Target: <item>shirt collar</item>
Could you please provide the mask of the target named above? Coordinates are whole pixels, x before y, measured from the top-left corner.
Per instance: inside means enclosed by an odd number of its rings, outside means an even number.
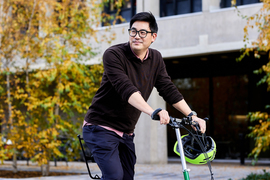
[[[149,49],[147,49],[147,52],[143,60],[146,60],[148,57],[149,53]],[[131,47],[130,48],[131,50],[134,55],[139,59],[140,59],[139,56],[136,55],[134,51],[133,51]],[[130,47],[130,44],[129,45]]]

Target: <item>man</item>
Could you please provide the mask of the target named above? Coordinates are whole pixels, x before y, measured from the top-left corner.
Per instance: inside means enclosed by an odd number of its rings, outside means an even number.
[[[155,18],[151,13],[143,12],[135,15],[130,21],[129,38],[129,42],[112,46],[106,50],[103,56],[104,72],[100,88],[99,88],[85,117],[83,129],[83,137],[88,147],[90,148],[95,160],[102,172],[102,179],[107,180],[111,179],[120,180],[131,180],[134,176],[134,166],[136,161],[135,148],[133,141],[134,135],[134,128],[142,111],[150,116],[153,115],[154,110],[146,102],[149,97],[153,87],[156,87],[159,93],[164,99],[168,103],[172,105],[186,116],[192,116],[194,121],[198,122],[203,134],[206,129],[205,121],[197,117],[195,112],[191,110],[167,74],[164,62],[160,53],[155,50],[148,47],[156,40],[158,28]],[[154,112],[160,117],[160,123],[165,125],[169,123],[170,119],[167,111],[160,109]]]

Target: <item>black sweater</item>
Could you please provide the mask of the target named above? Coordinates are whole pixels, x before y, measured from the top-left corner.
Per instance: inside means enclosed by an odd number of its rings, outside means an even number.
[[[85,120],[90,123],[97,125],[104,125],[126,133],[130,133],[134,131],[137,122],[141,112],[129,104],[128,101],[129,97],[135,92],[139,91],[144,99],[147,101],[152,91],[153,87],[157,88],[159,95],[163,97],[166,102],[172,105],[183,99],[183,97],[172,82],[166,71],[165,64],[160,53],[156,50],[149,48],[149,54],[147,59],[142,62],[139,58],[137,58],[131,50],[129,43],[125,43],[121,44],[115,45],[106,50],[103,56],[104,72],[100,88],[99,88],[85,117]]]

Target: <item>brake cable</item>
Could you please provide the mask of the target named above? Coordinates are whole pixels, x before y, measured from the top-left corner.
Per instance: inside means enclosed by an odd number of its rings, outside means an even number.
[[[181,127],[188,131],[190,135],[191,134],[192,135],[195,140],[196,140],[200,147],[203,152],[204,155],[207,161],[208,167],[210,172],[211,178],[211,180],[214,180],[212,169],[209,157],[206,152],[202,143],[200,140],[201,139],[199,139],[195,136],[193,132],[192,132],[180,123],[180,127]],[[197,126],[196,129],[199,129],[198,124],[194,124],[193,126]],[[196,132],[199,137],[198,131],[196,131]]]

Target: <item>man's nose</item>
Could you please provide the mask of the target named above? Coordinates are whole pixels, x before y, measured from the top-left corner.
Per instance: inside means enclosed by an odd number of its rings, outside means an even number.
[[[138,31],[137,34],[136,33],[135,38],[140,38],[139,33]]]

